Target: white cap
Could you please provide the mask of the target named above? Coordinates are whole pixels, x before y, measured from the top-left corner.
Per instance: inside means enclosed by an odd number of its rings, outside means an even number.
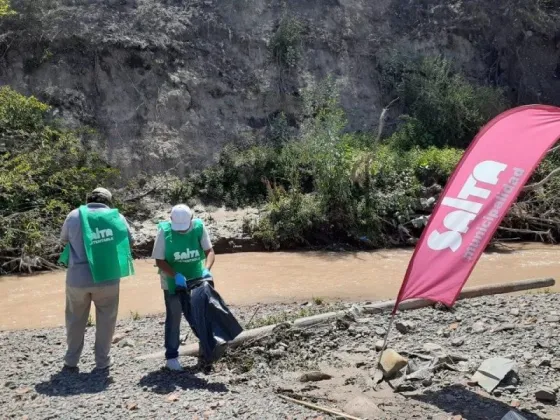
[[[172,230],[177,231],[187,231],[191,226],[193,216],[193,212],[191,210],[188,206],[183,204],[180,204],[173,207],[171,211],[171,226]]]

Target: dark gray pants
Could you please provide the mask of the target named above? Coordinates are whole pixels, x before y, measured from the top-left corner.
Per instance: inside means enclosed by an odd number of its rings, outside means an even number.
[[[168,291],[164,290],[164,298],[166,310],[165,331],[165,356],[167,360],[177,358],[179,355],[178,351],[180,344],[180,333],[181,321],[183,314],[187,320],[188,308],[189,304],[187,294],[185,293],[171,294]]]

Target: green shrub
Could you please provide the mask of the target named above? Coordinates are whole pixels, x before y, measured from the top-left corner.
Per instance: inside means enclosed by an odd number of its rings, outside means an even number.
[[[260,220],[252,233],[256,239],[261,240],[267,249],[277,250],[281,247],[289,248],[308,245],[317,232],[322,229],[327,222],[316,194],[304,194],[294,190],[287,192],[282,188],[271,187],[269,193],[269,202],[265,208],[265,217]]]
[[[407,158],[419,179],[425,184],[431,184],[436,183],[441,184],[445,184],[460,160],[464,152],[463,150],[446,147],[442,149],[431,147],[427,149],[414,149],[408,152]]]
[[[30,270],[50,266],[58,251],[58,234],[65,217],[71,209],[84,202],[88,192],[101,184],[107,184],[117,173],[105,164],[100,157],[83,149],[73,133],[47,123],[46,114],[49,107],[33,98],[27,98],[8,88],[0,88],[0,126],[7,144],[6,151],[0,157],[0,272]]]
[[[426,148],[432,146],[465,148],[472,140],[482,125],[505,109],[505,100],[503,94],[499,89],[471,84],[461,75],[453,71],[451,63],[440,57],[425,57],[418,59],[392,58],[397,64],[389,65],[384,76],[394,88],[400,98],[405,110],[404,122],[390,140],[400,149],[409,149],[417,146]]]
[[[16,13],[11,7],[10,1],[8,0],[0,0],[0,17],[15,15]]]
[[[264,146],[254,146],[247,149],[240,149],[230,145],[222,151],[217,165],[206,170],[200,174],[191,176],[188,181],[192,184],[192,192],[205,200],[222,202],[231,207],[238,207],[265,202],[267,192],[265,183],[267,179],[274,180],[282,177],[278,163],[278,152],[275,148]]]
[[[292,68],[296,67],[301,55],[301,40],[303,28],[301,22],[295,18],[285,15],[281,20],[278,28],[269,43],[269,49],[272,55],[278,64],[288,68]]]

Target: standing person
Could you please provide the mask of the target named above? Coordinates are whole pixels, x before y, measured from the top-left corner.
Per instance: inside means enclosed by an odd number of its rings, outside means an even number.
[[[180,327],[183,314],[200,342],[199,367],[206,373],[210,372],[212,362],[221,357],[228,341],[232,340],[243,330],[213,287],[213,279],[210,271],[215,261],[215,254],[207,231],[201,219],[193,219],[193,214],[190,208],[182,203],[173,207],[170,222],[163,222],[158,225],[158,234],[155,241],[152,255],[160,272],[161,286],[163,290],[166,309],[165,331],[166,365],[170,370],[179,371],[183,369],[179,361]]]
[[[132,239],[129,226],[126,220],[117,209],[111,209],[112,195],[106,188],[97,188],[88,195],[86,205],[72,211],[67,217],[62,227],[61,238],[66,247],[60,261],[68,266],[66,277],[66,313],[67,351],[64,360],[64,370],[78,371],[78,365],[84,344],[84,337],[92,301],[96,309],[95,361],[97,370],[107,370],[111,365],[110,352],[118,311],[120,278],[133,274],[131,247]]]

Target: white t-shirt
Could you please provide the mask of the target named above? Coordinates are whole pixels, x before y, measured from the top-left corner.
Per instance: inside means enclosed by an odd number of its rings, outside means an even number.
[[[152,253],[152,258],[158,260],[165,260],[165,233],[163,230],[159,230],[157,235],[155,241]],[[207,230],[204,225],[203,230],[200,242],[201,248],[205,251],[212,249],[212,244]],[[161,286],[164,291],[168,289],[166,277],[163,273],[160,276]],[[187,232],[187,233],[191,231],[192,227]]]

